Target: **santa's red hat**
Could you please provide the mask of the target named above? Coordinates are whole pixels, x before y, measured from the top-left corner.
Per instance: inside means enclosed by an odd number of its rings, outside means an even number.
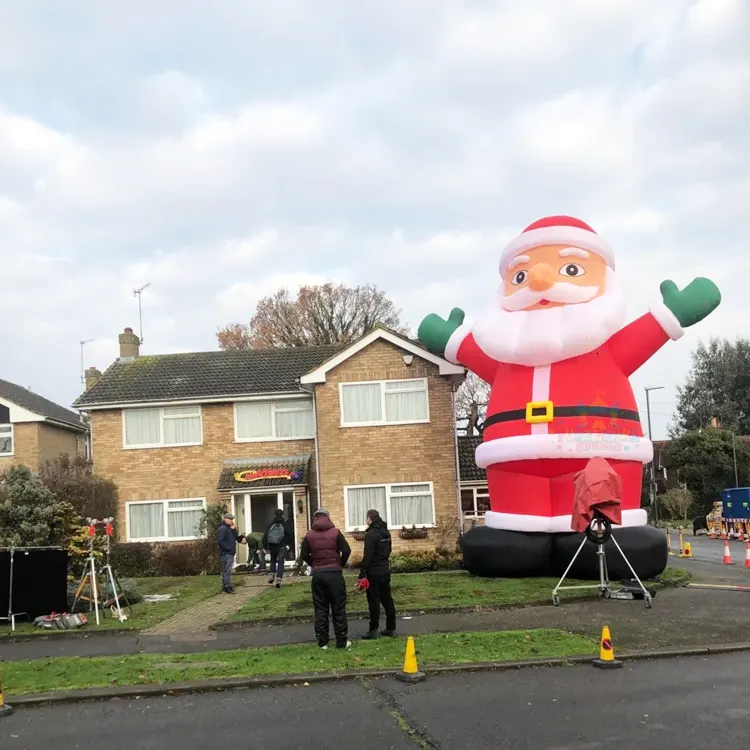
[[[578,219],[567,216],[553,216],[540,219],[526,227],[520,235],[511,241],[503,251],[500,261],[500,276],[504,276],[508,265],[512,259],[525,250],[545,245],[566,245],[590,251],[600,256],[613,270],[615,265],[613,252],[609,245],[586,223]]]

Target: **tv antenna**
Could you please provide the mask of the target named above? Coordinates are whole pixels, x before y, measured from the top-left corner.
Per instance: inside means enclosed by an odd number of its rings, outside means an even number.
[[[86,380],[85,379],[84,356],[84,348],[86,344],[91,342],[95,339],[91,338],[91,339],[79,341],[80,349],[80,361],[81,379],[81,383],[85,384]]]
[[[134,297],[137,297],[138,301],[139,315],[139,334],[140,344],[144,343],[143,342],[143,336],[142,313],[142,309],[141,298],[142,292],[150,285],[150,281],[143,286],[138,289],[133,290]]]

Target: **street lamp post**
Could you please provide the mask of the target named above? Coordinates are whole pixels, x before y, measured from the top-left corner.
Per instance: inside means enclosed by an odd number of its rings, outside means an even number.
[[[656,498],[656,484],[654,468],[654,458],[650,463],[650,475],[649,490],[650,500],[653,508],[654,524],[658,524],[658,508]],[[653,442],[651,421],[650,402],[650,391],[664,388],[664,386],[645,387],[646,399],[648,432],[649,440]]]

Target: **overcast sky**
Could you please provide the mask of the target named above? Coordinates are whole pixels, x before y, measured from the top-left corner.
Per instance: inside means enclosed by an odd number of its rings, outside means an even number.
[[[333,280],[377,284],[388,292],[414,330],[424,315],[461,306],[471,315],[486,307],[496,291],[498,258],[506,241],[539,216],[567,212],[588,222],[613,245],[634,318],[659,298],[659,282],[670,277],[681,287],[700,274],[718,283],[724,302],[711,317],[660,352],[632,380],[642,406],[644,385],[666,386],[651,396],[655,438],[662,438],[693,349],[701,338],[742,334],[749,296],[743,279],[750,266],[745,226],[750,198],[750,21],[747,0],[357,0],[215,0],[211,3],[158,0],[118,3],[95,0],[0,0],[0,239],[2,271],[1,375],[68,406],[80,394],[80,339],[95,339],[85,347],[85,366],[107,367],[117,355],[117,334],[126,326],[139,327],[134,289],[150,282],[143,295],[145,354],[214,349],[217,326],[249,318],[258,299],[280,287]]]

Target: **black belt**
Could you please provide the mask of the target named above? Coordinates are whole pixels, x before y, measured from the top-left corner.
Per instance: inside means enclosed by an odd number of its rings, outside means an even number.
[[[487,417],[483,424],[483,430],[495,424],[520,420],[544,423],[550,422],[557,417],[598,417],[636,421],[640,422],[640,416],[638,411],[613,407],[601,406],[555,406],[548,402],[543,402],[538,405],[534,404],[528,404],[532,408],[511,410],[494,414]],[[532,419],[528,419],[530,413]]]

